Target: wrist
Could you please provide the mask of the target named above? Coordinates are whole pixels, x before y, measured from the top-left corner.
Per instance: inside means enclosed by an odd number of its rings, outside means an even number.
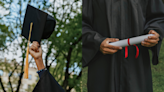
[[[43,61],[42,58],[43,57],[35,57],[34,60],[37,61]]]

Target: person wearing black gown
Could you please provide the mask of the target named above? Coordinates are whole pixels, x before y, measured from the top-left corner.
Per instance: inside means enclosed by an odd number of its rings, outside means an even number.
[[[82,40],[83,44],[82,45],[82,57],[83,67],[88,66],[88,82],[87,84],[88,88],[88,92],[153,92],[152,84],[152,80],[151,67],[150,63],[149,48],[152,52],[152,63],[157,66],[158,62],[158,59],[160,48],[164,34],[164,5],[162,0],[83,0],[82,15]],[[125,48],[121,47],[113,46],[109,45],[109,42],[114,42],[120,40],[142,35],[145,34],[154,34],[154,36],[151,36],[147,39],[141,42],[141,44],[137,44],[139,50],[139,54],[138,58],[135,58],[136,50],[135,46],[128,46],[128,52],[129,56],[125,59]]]
[[[32,45],[29,50],[29,51],[31,55],[34,59],[38,69],[37,73],[38,73],[40,78],[38,82],[33,91],[34,92],[65,92],[63,89],[58,83],[55,79],[49,72],[48,69],[47,71],[43,63],[42,54],[42,49],[38,42],[36,41],[34,41]]]

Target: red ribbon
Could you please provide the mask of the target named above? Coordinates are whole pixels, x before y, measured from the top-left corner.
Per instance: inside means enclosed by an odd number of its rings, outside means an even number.
[[[133,46],[137,47],[136,48],[136,54],[135,58],[138,58],[139,54],[139,50],[138,46],[134,44]],[[126,46],[125,49],[125,58],[129,57],[128,56],[128,46]],[[130,39],[128,37],[128,44],[130,47]]]

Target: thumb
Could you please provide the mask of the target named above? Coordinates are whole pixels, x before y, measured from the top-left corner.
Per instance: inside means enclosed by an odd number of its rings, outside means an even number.
[[[154,34],[154,30],[150,30],[149,33],[150,34]]]

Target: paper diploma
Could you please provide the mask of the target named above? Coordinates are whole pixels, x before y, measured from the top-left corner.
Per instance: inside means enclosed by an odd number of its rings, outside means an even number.
[[[138,44],[142,42],[143,40],[144,42],[144,39],[148,38],[150,36],[154,36],[154,34],[148,34],[146,35],[139,36],[137,37],[129,38],[129,41],[130,45]],[[112,42],[108,44],[110,45],[117,46],[126,47],[124,46],[129,46],[128,41],[128,39],[123,39],[125,40],[116,41],[118,42]]]

